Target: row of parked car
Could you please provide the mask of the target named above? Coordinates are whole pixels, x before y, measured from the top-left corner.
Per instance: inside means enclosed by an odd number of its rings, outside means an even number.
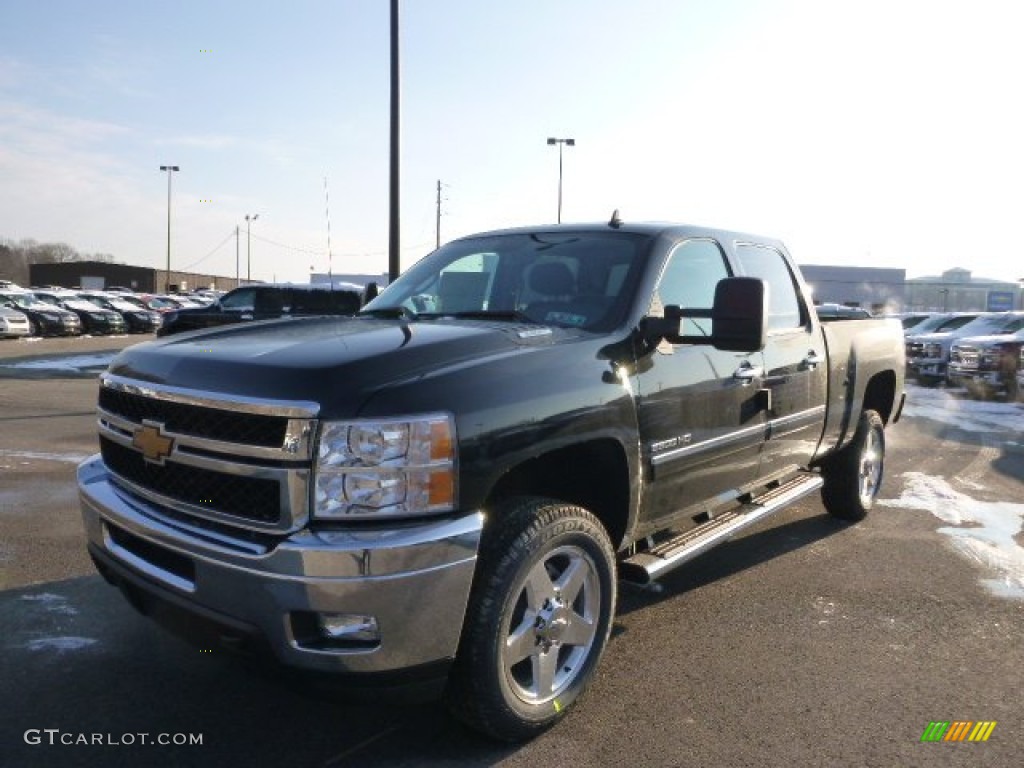
[[[242,286],[226,293],[211,293],[187,296],[138,294],[125,289],[103,291],[66,289],[53,287],[24,289],[9,285],[0,285],[0,336],[155,333],[159,336],[235,323],[276,318],[322,315],[353,315],[377,292],[374,283],[365,288],[348,282],[323,285],[265,284]]]
[[[968,312],[908,314],[903,317],[908,375],[924,385],[932,386],[944,383],[965,388],[973,396],[987,398],[1002,396],[1015,401],[1024,390],[1024,311],[1004,312]]]
[[[37,336],[100,335],[134,333],[154,333],[161,327],[163,315],[168,312],[200,307],[203,301],[214,301],[216,296],[203,297],[169,296],[136,293],[126,290],[72,290],[55,286],[23,288],[10,284],[0,286],[0,337]]]

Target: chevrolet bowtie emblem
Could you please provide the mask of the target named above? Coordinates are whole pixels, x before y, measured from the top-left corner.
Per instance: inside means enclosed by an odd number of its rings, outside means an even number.
[[[174,444],[173,438],[165,436],[162,432],[163,425],[155,422],[144,421],[142,426],[135,430],[132,442],[133,446],[141,451],[146,460],[159,465],[163,465],[165,458],[171,455]]]

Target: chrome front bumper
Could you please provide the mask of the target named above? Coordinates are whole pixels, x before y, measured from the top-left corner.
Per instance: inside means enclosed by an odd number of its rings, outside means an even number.
[[[291,667],[355,674],[391,673],[452,659],[457,649],[474,571],[484,515],[475,511],[454,519],[425,521],[382,528],[316,532],[305,529],[267,546],[253,539],[235,538],[175,519],[116,486],[98,454],[79,465],[78,476],[81,506],[90,549],[105,573],[109,567],[130,578],[134,589],[166,598],[198,617],[221,616],[224,624],[251,627],[281,662]],[[309,634],[310,617],[319,614],[353,614],[376,617],[380,640],[373,647],[327,647]]]

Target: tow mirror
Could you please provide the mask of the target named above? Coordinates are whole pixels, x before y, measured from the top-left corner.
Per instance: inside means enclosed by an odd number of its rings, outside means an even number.
[[[712,345],[718,349],[729,351],[754,352],[764,348],[766,341],[766,330],[767,286],[761,279],[747,277],[730,277],[719,281],[716,286],[713,308],[682,308],[676,305],[665,305],[663,317],[645,317],[641,326],[644,336],[652,343],[658,343],[662,338],[673,344],[691,344]],[[711,333],[707,335],[684,335],[680,333],[686,318],[711,319]]]
[[[761,351],[766,343],[768,288],[763,280],[747,277],[731,277],[719,281],[716,287],[714,306],[712,312],[712,343],[716,348],[729,351],[750,352]]]

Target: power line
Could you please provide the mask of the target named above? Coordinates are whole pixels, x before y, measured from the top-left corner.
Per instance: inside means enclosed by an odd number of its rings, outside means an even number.
[[[296,247],[277,242],[258,235],[252,235],[253,238],[285,249],[297,252],[321,256],[325,256],[327,252],[320,250],[315,250]]]
[[[204,261],[211,256],[228,242],[231,238],[235,236],[235,232],[233,231],[228,234],[226,238],[207,254],[198,260],[182,268],[181,271],[188,271]]]

